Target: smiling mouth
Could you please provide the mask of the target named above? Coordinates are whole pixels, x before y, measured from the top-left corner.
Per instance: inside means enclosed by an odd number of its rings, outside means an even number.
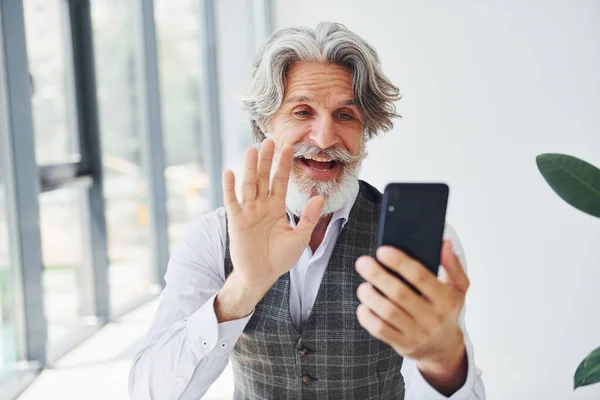
[[[332,169],[339,163],[335,160],[330,160],[325,158],[315,157],[309,157],[305,158],[303,157],[299,157],[300,161],[309,167],[318,171],[328,171]]]

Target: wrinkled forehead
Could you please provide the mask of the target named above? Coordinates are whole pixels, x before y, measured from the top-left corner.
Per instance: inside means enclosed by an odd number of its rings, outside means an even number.
[[[291,103],[314,102],[321,102],[334,103],[338,105],[342,105],[351,106],[356,104],[353,87],[353,76],[351,71],[347,68],[336,64],[313,62],[299,62],[291,65],[288,69],[286,75],[283,101],[281,105],[287,105]]]

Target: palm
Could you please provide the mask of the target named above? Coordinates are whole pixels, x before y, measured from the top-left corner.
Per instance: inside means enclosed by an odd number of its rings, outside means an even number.
[[[259,158],[256,149],[251,148],[247,151],[241,205],[235,194],[235,178],[229,170],[224,175],[224,196],[228,219],[228,231],[230,238],[230,252],[234,268],[247,282],[258,285],[270,284],[293,267],[308,243],[313,229],[318,221],[323,203],[321,198],[313,198],[308,204],[298,225],[295,229],[288,224],[285,208],[285,199],[293,158],[291,148],[287,147],[282,150],[281,159],[269,192],[269,179],[274,149],[273,140],[267,139],[263,143]]]

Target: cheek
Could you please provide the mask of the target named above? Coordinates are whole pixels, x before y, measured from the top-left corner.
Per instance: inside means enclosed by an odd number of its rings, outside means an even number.
[[[305,123],[304,124],[294,123],[285,123],[280,125],[277,132],[275,132],[281,145],[288,144],[292,145],[304,141],[304,138],[310,134],[310,125]]]
[[[361,132],[349,134],[343,136],[343,142],[345,147],[350,153],[354,155],[358,155],[362,149],[363,143],[363,132]]]

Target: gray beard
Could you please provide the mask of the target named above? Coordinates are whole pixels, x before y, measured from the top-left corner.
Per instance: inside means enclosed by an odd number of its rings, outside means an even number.
[[[341,209],[351,196],[357,192],[359,184],[358,179],[358,175],[362,163],[357,163],[352,166],[345,165],[339,178],[333,181],[323,180],[316,180],[305,177],[297,177],[295,172],[295,167],[293,168],[288,185],[286,200],[286,206],[289,211],[297,216],[301,216],[305,207],[311,198],[318,195],[323,197],[325,200],[324,208],[321,214],[322,217],[333,213]]]

